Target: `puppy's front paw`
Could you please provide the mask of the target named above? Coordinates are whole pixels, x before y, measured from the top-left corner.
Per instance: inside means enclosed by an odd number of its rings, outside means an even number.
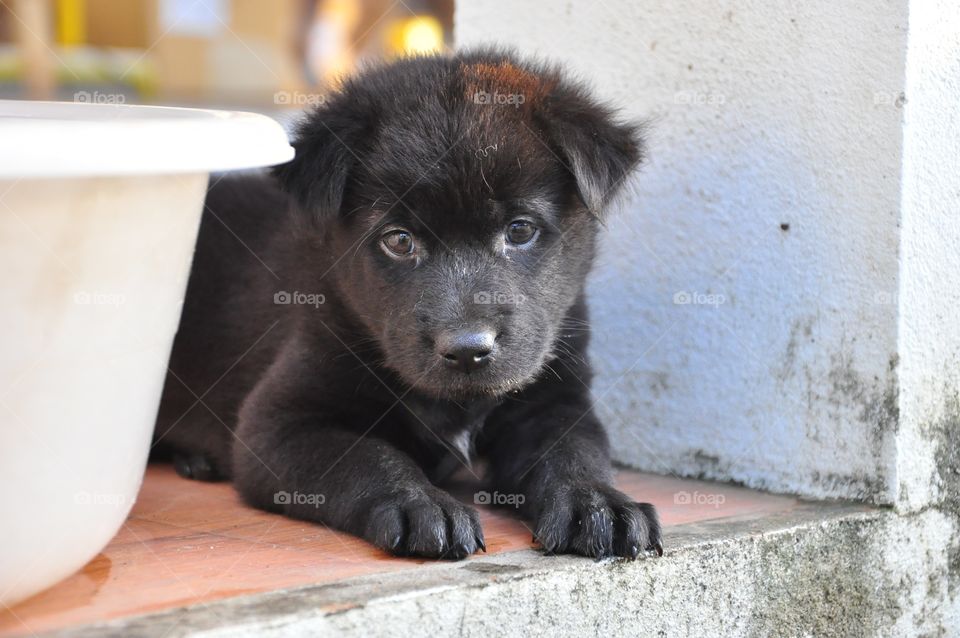
[[[376,501],[370,511],[364,537],[379,547],[399,556],[419,556],[431,558],[460,560],[480,549],[486,551],[482,530],[477,512],[472,508],[461,503],[441,490],[414,490],[384,497]]]
[[[651,504],[634,502],[624,494],[607,485],[582,484],[558,488],[546,496],[536,523],[535,539],[550,553],[574,553],[596,558],[615,556],[637,558],[641,551],[655,551],[659,557],[663,554],[660,524],[655,509]]]
[[[207,456],[199,453],[190,455],[175,453],[172,458],[175,471],[179,476],[189,479],[212,482],[220,480],[222,478],[212,462]]]

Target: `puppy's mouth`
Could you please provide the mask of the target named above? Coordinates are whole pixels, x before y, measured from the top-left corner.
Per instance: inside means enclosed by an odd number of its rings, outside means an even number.
[[[441,400],[466,401],[472,399],[501,397],[525,387],[543,374],[549,353],[549,348],[543,348],[539,342],[544,335],[520,335],[493,331],[487,336],[483,331],[469,330],[452,334],[447,333],[423,339],[417,345],[398,339],[392,340],[394,348],[384,350],[386,355],[384,363],[413,390],[425,396]]]
[[[493,397],[498,397],[520,389],[526,385],[531,379],[508,376],[504,376],[481,372],[468,373],[450,372],[445,370],[437,369],[432,373],[425,375],[414,385],[415,389],[425,394],[435,396],[442,399],[467,400],[474,398]]]
[[[505,360],[505,354],[501,352],[493,355],[490,361],[482,367],[465,370],[453,366],[447,361],[436,359],[422,372],[416,376],[400,373],[415,390],[422,394],[448,400],[463,401],[474,399],[500,397],[522,389],[536,379],[542,371],[542,364],[536,363],[525,365],[519,362]]]
[[[485,381],[470,379],[451,379],[436,381],[430,381],[424,380],[414,385],[414,389],[422,394],[442,399],[457,401],[467,401],[474,399],[500,397],[524,387],[528,382],[527,380],[510,378]]]

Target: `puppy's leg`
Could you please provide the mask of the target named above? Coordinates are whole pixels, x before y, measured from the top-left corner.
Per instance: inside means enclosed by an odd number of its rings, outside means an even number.
[[[407,456],[384,441],[320,425],[325,419],[317,414],[314,418],[267,424],[252,420],[241,423],[237,436],[248,445],[235,445],[235,486],[251,505],[300,519],[318,521],[361,537],[383,549],[399,555],[413,555],[437,558],[461,559],[485,546],[477,512],[431,484],[418,466]]]
[[[161,408],[154,435],[154,444],[151,454],[152,458],[172,461],[176,473],[184,478],[205,481],[218,481],[230,478],[230,450],[232,438],[226,425],[221,422],[205,407],[195,405],[173,417],[174,410]]]
[[[488,442],[493,483],[499,491],[524,495],[523,513],[534,522],[534,537],[548,551],[558,553],[574,553],[598,558],[611,555],[636,558],[642,550],[650,550],[662,555],[662,543],[658,518],[654,507],[647,503],[638,503],[613,487],[608,440],[602,426],[591,410],[587,394],[572,387],[570,393],[541,394],[533,405],[518,403],[516,407],[506,406],[490,429]]]
[[[421,468],[407,455],[373,433],[352,432],[342,410],[326,409],[313,398],[317,393],[316,386],[299,387],[292,379],[310,379],[308,375],[275,374],[275,370],[262,381],[241,410],[233,456],[234,483],[246,501],[255,506],[300,519],[317,521],[366,539],[377,546],[398,555],[414,555],[434,558],[461,559],[485,547],[477,512],[430,483]]]

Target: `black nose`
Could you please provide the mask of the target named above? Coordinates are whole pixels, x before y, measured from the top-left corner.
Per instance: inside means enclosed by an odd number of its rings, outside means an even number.
[[[443,333],[437,340],[437,349],[447,367],[464,372],[470,372],[488,365],[495,347],[496,335],[491,331],[464,331],[460,332]]]

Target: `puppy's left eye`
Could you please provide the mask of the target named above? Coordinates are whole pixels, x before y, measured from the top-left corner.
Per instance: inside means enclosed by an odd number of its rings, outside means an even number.
[[[511,222],[506,230],[506,238],[508,243],[519,246],[529,244],[535,239],[538,234],[538,228],[532,223],[526,220],[519,219]]]
[[[384,234],[381,238],[380,242],[385,251],[393,257],[404,258],[412,256],[415,252],[416,246],[413,236],[405,230],[401,229],[397,229]]]

